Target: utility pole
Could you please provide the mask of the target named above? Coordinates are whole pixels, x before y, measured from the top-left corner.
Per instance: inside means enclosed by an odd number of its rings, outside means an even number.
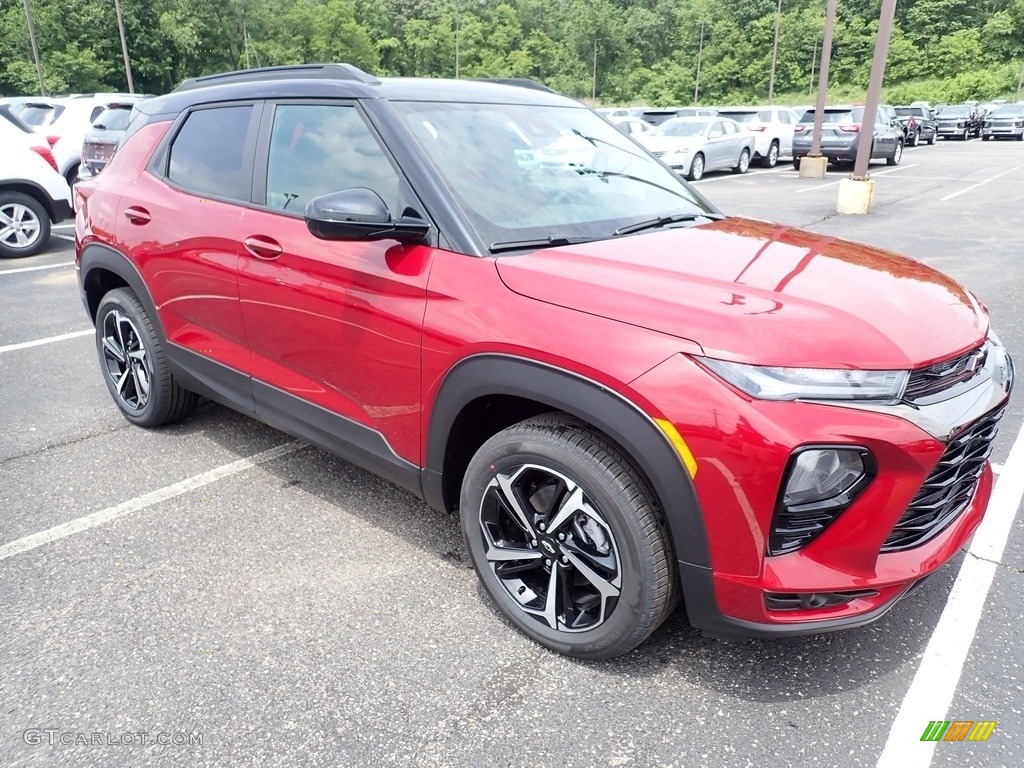
[[[800,163],[800,177],[805,178],[824,178],[827,168],[827,159],[821,155],[821,137],[829,79],[830,64],[836,13],[836,0],[827,0],[826,16],[820,58],[818,92],[815,106],[811,148],[808,155]]]
[[[883,0],[876,43],[864,109],[864,113],[858,145],[855,166],[852,178],[856,180],[866,179],[871,152],[875,124],[893,24],[895,12],[896,0]]]
[[[592,102],[596,103],[596,91],[597,69],[598,40],[596,36],[594,39],[593,58],[592,81]]]
[[[120,4],[120,0],[115,0],[115,8],[121,43],[127,81],[129,93],[135,94],[134,87],[126,38]]]
[[[456,29],[455,32],[455,78],[460,79],[460,47],[461,25],[461,6],[456,3],[455,12]]]
[[[768,100],[772,104],[774,97],[774,89],[776,72],[777,56],[780,31],[781,14],[782,0],[778,0],[775,22],[774,36],[772,53]]]
[[[1024,62],[1022,62],[1022,66],[1021,73],[1018,83],[1016,94],[1016,101],[1021,101],[1021,95],[1022,87],[1024,87]]]
[[[29,0],[24,0],[24,8],[30,40],[33,57],[37,72],[41,95],[46,96],[47,94],[45,86],[43,70],[40,59],[38,50],[30,7]]]
[[[701,63],[704,35],[705,21],[701,21],[700,31],[699,46],[697,62],[695,83],[694,98],[693,100],[695,104],[699,101],[699,93],[701,69]]]

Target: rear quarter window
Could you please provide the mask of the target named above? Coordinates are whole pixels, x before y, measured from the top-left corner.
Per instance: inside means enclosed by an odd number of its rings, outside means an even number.
[[[189,192],[204,196],[248,201],[250,195],[251,174],[246,170],[246,142],[251,120],[253,106],[245,105],[198,110],[189,114],[170,146],[167,178]]]

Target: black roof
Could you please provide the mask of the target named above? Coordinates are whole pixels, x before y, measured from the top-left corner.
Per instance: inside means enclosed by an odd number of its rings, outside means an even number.
[[[314,64],[244,70],[186,80],[172,93],[138,104],[140,110],[150,115],[176,113],[193,105],[225,101],[274,98],[343,98],[476,103],[492,103],[581,107],[580,103],[556,93],[542,84],[523,79],[461,80],[422,78],[376,78],[349,64]]]

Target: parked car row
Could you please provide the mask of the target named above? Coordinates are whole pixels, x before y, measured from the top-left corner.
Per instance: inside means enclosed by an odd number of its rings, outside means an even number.
[[[131,106],[145,96],[134,94],[98,93],[94,94],[78,94],[61,98],[38,97],[23,97],[0,99],[0,104],[46,139],[56,161],[58,172],[65,177],[68,184],[74,184],[80,177],[83,150],[86,135],[100,116],[113,109],[125,109],[130,112]]]

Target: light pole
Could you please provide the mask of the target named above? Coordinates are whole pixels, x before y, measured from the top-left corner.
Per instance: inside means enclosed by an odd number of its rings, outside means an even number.
[[[701,69],[701,63],[704,35],[705,21],[701,21],[700,32],[698,55],[697,60],[695,84],[694,96],[693,100],[696,104],[699,100],[699,93]]]
[[[779,41],[781,16],[782,0],[778,0],[775,22],[774,36],[772,52],[770,78],[768,98],[770,103],[773,102],[776,71],[778,45]]]
[[[810,78],[808,95],[813,95],[814,78],[816,66],[819,41],[815,39],[812,50],[812,61],[810,71]]]
[[[592,102],[596,103],[596,92],[597,70],[598,39],[599,38],[594,37],[593,58],[592,81]]]
[[[820,143],[825,104],[827,97],[832,46],[836,12],[836,0],[828,0],[827,4],[826,17],[821,52],[818,92],[816,101],[814,122],[812,136],[812,144],[809,156],[814,157],[821,157]],[[822,177],[826,169],[822,168]]]
[[[864,109],[864,113],[858,145],[853,179],[866,179],[874,135],[874,127],[880,99],[880,94],[888,52],[895,12],[896,0],[883,0],[876,43]]]
[[[24,7],[33,57],[37,72],[41,95],[47,95],[45,86],[43,70],[40,59],[38,50],[30,7],[29,0],[24,0]]]

